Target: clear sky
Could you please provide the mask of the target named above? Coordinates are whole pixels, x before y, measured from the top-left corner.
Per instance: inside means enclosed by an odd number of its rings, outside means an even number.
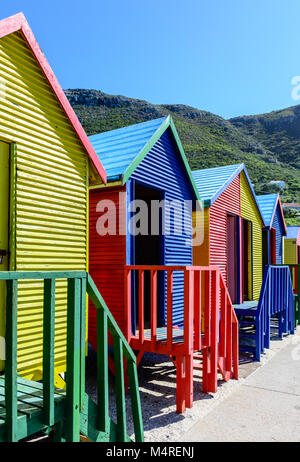
[[[1,18],[23,11],[38,41],[63,88],[90,88],[147,100],[153,103],[182,103],[213,112],[227,118],[239,115],[261,113],[297,104],[292,98],[292,77],[300,75],[300,0],[295,0],[11,0],[1,2],[0,11]]]

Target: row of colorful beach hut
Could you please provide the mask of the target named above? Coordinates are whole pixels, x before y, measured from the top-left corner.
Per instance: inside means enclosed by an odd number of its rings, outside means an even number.
[[[10,341],[5,363],[2,355],[1,369],[10,380],[5,386],[5,400],[0,401],[0,439],[20,439],[31,427],[17,422],[31,417],[32,432],[66,422],[67,440],[78,439],[80,423],[85,422],[96,440],[111,438],[128,439],[126,432],[123,374],[123,352],[126,357],[134,410],[133,414],[137,438],[142,439],[140,408],[134,355],[128,344],[138,353],[137,364],[147,350],[167,354],[174,363],[177,371],[177,412],[193,404],[193,373],[195,359],[202,361],[203,391],[216,391],[218,371],[225,380],[237,378],[238,356],[237,320],[233,306],[252,301],[260,302],[264,266],[299,262],[300,232],[286,227],[279,196],[256,196],[244,164],[191,171],[173,121],[170,116],[87,137],[39,47],[23,15],[19,14],[0,22],[0,335]],[[87,341],[98,351],[99,384],[98,407],[89,401],[84,414],[84,363]],[[109,364],[116,377],[118,420],[116,428],[108,416],[108,342],[113,346]],[[35,408],[31,396],[41,378],[48,387]],[[17,385],[28,391],[30,412],[24,410],[24,397],[19,402]],[[53,384],[65,387],[61,375],[67,373],[67,395],[54,393]],[[56,415],[55,399],[67,399],[66,413],[58,407]],[[45,405],[48,419],[40,419],[38,412]],[[87,313],[88,323],[85,318],[86,289],[90,297]],[[27,383],[16,384],[19,376]],[[157,216],[151,212],[155,204]]]

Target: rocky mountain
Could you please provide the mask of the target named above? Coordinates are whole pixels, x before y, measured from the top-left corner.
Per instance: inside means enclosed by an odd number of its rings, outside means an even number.
[[[166,105],[154,105],[142,100],[134,99],[119,95],[111,95],[95,90],[73,89],[64,91],[88,135],[164,116],[170,114],[173,118],[190,164],[192,169],[204,168],[241,162],[245,162],[257,193],[264,193],[280,191],[282,195],[283,201],[291,202],[300,201],[300,105],[262,115],[238,117],[228,120],[206,111],[183,105],[172,104]],[[277,185],[268,185],[271,180],[285,181],[286,187],[282,192]]]

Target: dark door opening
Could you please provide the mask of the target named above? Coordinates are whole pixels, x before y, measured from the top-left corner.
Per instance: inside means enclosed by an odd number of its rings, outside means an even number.
[[[274,228],[270,228],[270,264],[276,264],[276,229]]]
[[[228,289],[232,302],[233,303],[237,303],[237,260],[238,250],[237,245],[238,241],[237,236],[237,217],[232,215],[227,215],[227,279]]]
[[[242,278],[243,284],[243,301],[247,301],[251,299],[250,290],[250,282],[251,270],[250,270],[252,258],[251,253],[251,223],[247,220],[243,219],[243,228],[242,233],[243,239],[242,243],[243,253],[243,261],[242,268],[243,274]]]
[[[139,184],[135,184],[135,199],[146,201],[148,212],[148,227],[147,234],[139,234],[134,237],[134,265],[162,265],[164,262],[164,242],[162,234],[162,213],[160,213],[158,227],[159,235],[153,235],[151,232],[152,228],[151,203],[154,199],[159,201],[163,199],[161,191],[146,187]],[[151,319],[151,302],[150,271],[146,271],[144,275],[144,318],[145,328],[149,328]],[[157,314],[158,324],[163,317],[164,301],[164,278],[162,273],[158,271],[157,286]],[[138,325],[139,288],[138,274],[136,274],[135,294],[136,306],[136,317]]]

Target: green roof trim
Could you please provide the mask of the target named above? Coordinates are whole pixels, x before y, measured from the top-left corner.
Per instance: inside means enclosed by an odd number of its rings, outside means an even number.
[[[180,154],[185,167],[197,200],[201,202],[201,199],[197,188],[186,156],[181,142],[174,123],[172,118],[169,114],[164,122],[160,126],[148,142],[129,166],[124,173],[122,183],[125,184],[140,163],[145,157],[153,147],[166,130],[170,127],[178,148]]]

